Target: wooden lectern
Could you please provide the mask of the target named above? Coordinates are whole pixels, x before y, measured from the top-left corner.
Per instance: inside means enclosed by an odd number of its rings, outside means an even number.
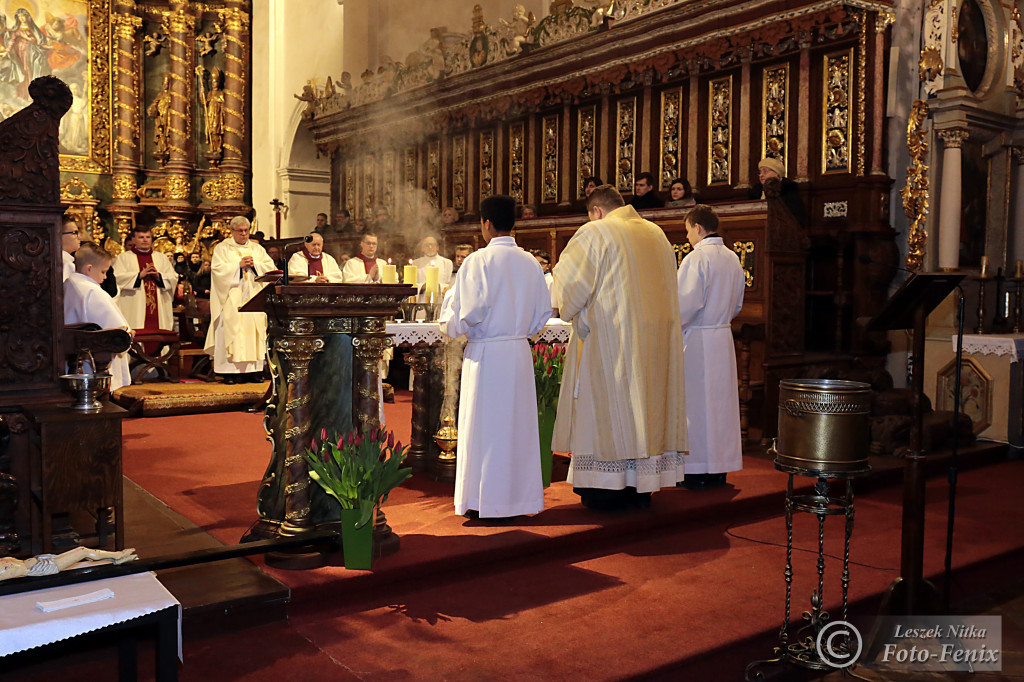
[[[310,479],[303,453],[324,429],[329,436],[379,424],[380,405],[378,389],[380,365],[384,351],[392,345],[392,338],[385,330],[386,318],[395,314],[400,303],[414,293],[413,285],[379,284],[300,284],[268,286],[239,309],[243,312],[265,312],[269,318],[267,346],[272,376],[272,396],[265,413],[264,426],[273,445],[273,454],[258,491],[257,506],[259,518],[241,541],[294,536],[338,523],[337,502]],[[398,551],[399,539],[387,525],[383,512],[378,511],[374,532],[375,552],[378,556]],[[267,557],[269,563],[281,568],[309,568],[324,564],[322,554],[314,552]]]

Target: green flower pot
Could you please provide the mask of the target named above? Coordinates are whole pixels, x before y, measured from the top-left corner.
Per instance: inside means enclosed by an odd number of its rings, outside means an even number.
[[[355,528],[360,516],[360,509],[341,509],[342,541],[345,568],[352,570],[371,570],[373,536],[373,519],[361,528]]]
[[[545,488],[550,486],[552,477],[553,455],[551,447],[553,433],[556,414],[555,410],[540,410],[538,413],[538,421],[540,445],[540,451],[543,485]]]

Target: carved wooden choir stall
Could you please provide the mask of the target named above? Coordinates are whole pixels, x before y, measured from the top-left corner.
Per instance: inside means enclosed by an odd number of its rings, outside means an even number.
[[[688,178],[700,202],[713,204],[723,215],[722,233],[743,261],[748,287],[739,324],[764,325],[763,333],[747,333],[744,352],[751,359],[750,382],[764,407],[751,417],[771,435],[778,380],[834,368],[883,368],[887,347],[883,334],[867,334],[857,323],[884,302],[898,254],[888,214],[891,186],[884,149],[885,58],[893,5],[885,1],[843,5],[822,1],[752,3],[735,0],[704,5],[669,1],[617,3],[610,15],[564,2],[552,3],[550,14],[511,36],[506,28],[518,23],[489,21],[475,8],[469,33],[434,31],[403,63],[388,61],[353,87],[343,73],[341,87],[309,88],[305,118],[320,151],[331,156],[331,215],[343,209],[372,220],[383,209],[391,218],[376,227],[381,240],[430,230],[428,215],[451,206],[465,221],[443,229],[446,252],[463,242],[479,247],[478,208],[485,197],[501,192],[535,208],[539,217],[519,222],[515,236],[523,247],[546,249],[554,259],[584,219],[585,179],[595,175],[617,187],[629,201],[640,172],[652,171],[656,190],[667,191],[674,178]],[[798,220],[769,186],[762,202],[749,202],[762,156],[782,160],[807,211],[806,223]],[[685,208],[643,212],[664,228],[682,257],[688,248],[682,226]]]

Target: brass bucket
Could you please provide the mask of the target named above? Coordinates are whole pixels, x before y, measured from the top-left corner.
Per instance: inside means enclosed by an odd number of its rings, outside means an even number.
[[[775,467],[783,471],[816,477],[848,477],[869,471],[870,412],[872,395],[869,384],[851,381],[799,379],[782,381],[780,385],[778,435],[770,453],[775,455]]]

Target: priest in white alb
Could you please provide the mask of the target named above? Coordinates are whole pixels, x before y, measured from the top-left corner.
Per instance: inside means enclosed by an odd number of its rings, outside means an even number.
[[[718,218],[711,206],[697,205],[688,214],[685,223],[687,237],[694,249],[684,257],[678,272],[678,302],[683,332],[685,364],[689,450],[683,487],[696,490],[726,485],[726,473],[742,470],[742,452],[736,359],[731,324],[742,308],[745,283],[745,275],[737,254],[726,246],[717,232]]]
[[[682,335],[676,293],[676,262],[672,247],[661,227],[640,217],[632,206],[626,206],[616,188],[604,185],[595,189],[587,199],[589,222],[579,228],[562,251],[553,270],[552,298],[563,319],[571,321],[573,328],[567,351],[552,444],[554,452],[572,452],[569,479],[584,505],[598,510],[650,505],[650,493],[681,482],[687,446]]]
[[[100,287],[111,265],[111,255],[93,243],[84,243],[76,251],[76,270],[64,283],[64,323],[68,325],[91,323],[98,325],[102,329],[122,329],[131,332],[131,328],[113,299]],[[132,384],[127,351],[115,354],[108,366],[107,371],[111,376],[110,390],[114,391],[123,386]]]
[[[487,198],[480,204],[481,232],[487,246],[465,258],[454,284],[445,297],[439,319],[442,331],[453,338],[465,335],[467,340],[462,368],[460,407],[458,419],[459,442],[454,501],[457,514],[477,513],[480,518],[503,518],[540,512],[544,505],[533,360],[528,338],[542,330],[551,313],[549,293],[540,267],[534,257],[517,245],[510,233],[515,223],[515,202],[510,196],[496,195]]]
[[[341,283],[343,279],[342,272],[333,256],[324,252],[324,242],[321,234],[314,232],[309,237],[310,241],[306,242],[303,249],[293,254],[288,262],[288,271],[290,275],[300,275],[309,277],[306,283]]]
[[[346,262],[342,271],[344,283],[366,283],[379,282],[386,261],[376,257],[378,245],[378,237],[372,233],[364,233],[360,242],[360,252]]]
[[[210,295],[211,319],[205,350],[213,359],[214,371],[222,376],[225,383],[258,382],[262,380],[267,329],[267,318],[264,312],[239,312],[239,308],[266,285],[255,281],[258,277],[275,269],[275,264],[262,246],[249,239],[250,223],[244,216],[237,216],[230,221],[230,237],[218,243],[214,249],[211,262],[211,291]]]
[[[148,332],[169,331],[174,329],[173,299],[178,276],[170,259],[164,254],[153,250],[152,228],[148,226],[136,226],[133,230],[132,247],[122,253],[114,260],[113,270],[118,290],[117,303],[132,329]]]
[[[428,236],[421,241],[420,246],[421,257],[414,259],[411,264],[417,267],[417,284],[422,289],[426,281],[426,267],[438,267],[438,279],[440,290],[445,291],[452,285],[453,261],[438,254],[438,243],[436,237]]]

